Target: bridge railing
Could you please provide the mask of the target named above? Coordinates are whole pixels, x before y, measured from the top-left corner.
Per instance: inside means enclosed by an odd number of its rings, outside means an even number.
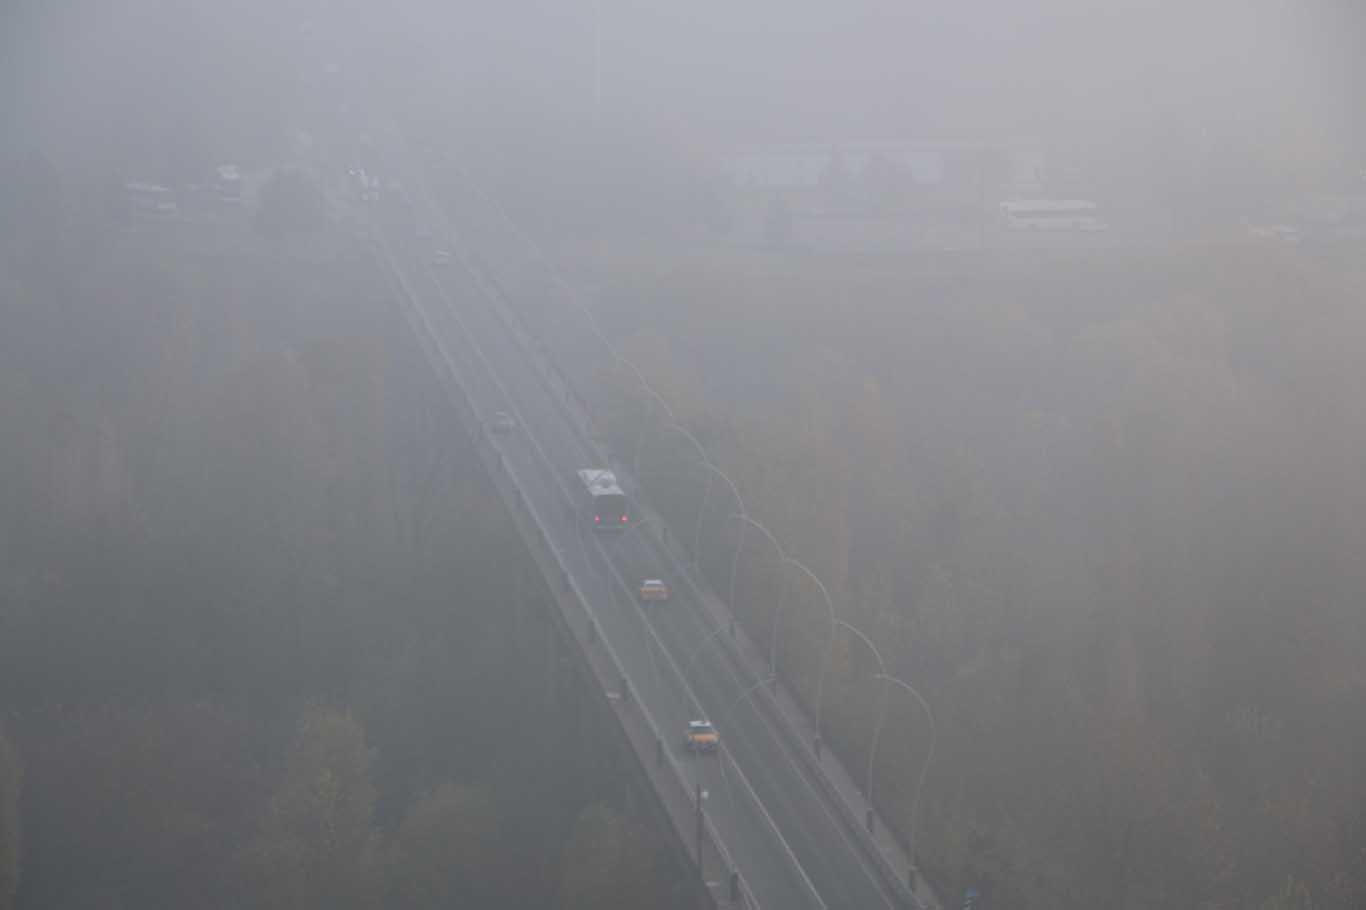
[[[588,446],[628,484],[628,493],[658,516],[642,486],[626,470],[626,466],[605,451],[594,431],[589,398],[578,390],[566,371],[560,367],[547,343],[531,330],[517,309],[508,305],[509,292],[491,270],[474,260],[470,263],[498,319],[522,349],[543,383],[568,407]],[[784,710],[772,693],[767,691],[758,699],[808,771],[808,776],[820,786],[828,802],[835,805],[845,831],[863,846],[863,853],[872,861],[882,879],[905,905],[924,909],[925,903],[907,882],[915,867],[910,859],[899,869],[832,778],[824,764],[817,760],[788,712]],[[667,556],[678,576],[684,578],[702,605],[722,602],[705,581],[697,578],[681,540],[675,534],[663,539],[647,529],[646,536],[656,550]],[[746,660],[734,643],[728,643],[726,655],[743,670]],[[573,293],[562,281],[551,280],[549,289]],[[660,522],[651,522],[657,527],[668,527]]]
[[[377,257],[382,261],[398,296],[402,299],[404,315],[432,369],[456,387],[445,386],[455,410],[478,443],[475,448],[544,575],[562,592],[570,594],[582,614],[577,623],[572,615],[564,616],[605,690],[613,680],[626,681],[629,689],[630,675],[607,637],[587,632],[591,628],[602,629],[589,598],[585,596],[560,550],[551,542],[546,523],[526,494],[514,468],[483,429],[486,424],[467,381],[456,362],[443,350],[436,332],[380,237],[370,237]],[[700,871],[704,862],[690,833],[691,825],[668,808],[681,802],[701,817],[708,840],[727,872],[735,872],[743,906],[761,910],[760,904],[704,806],[698,805],[696,789],[690,785],[684,770],[670,749],[663,752],[670,773],[662,777],[649,773],[650,763],[639,747],[640,738],[627,735],[636,748],[638,758],[654,783],[666,783],[675,790],[672,801],[661,794],[662,802],[690,856]],[[640,708],[635,722],[626,711],[616,712],[623,724],[640,723],[648,741],[663,743],[661,728],[643,702],[622,691],[618,698]],[[594,642],[599,643],[610,667],[606,673],[591,652]],[[558,607],[563,610],[563,600],[555,598]]]

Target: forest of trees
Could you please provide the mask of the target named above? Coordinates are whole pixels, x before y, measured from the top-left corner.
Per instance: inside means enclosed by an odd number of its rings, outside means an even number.
[[[102,221],[55,166],[29,160],[0,230],[0,707],[0,907],[561,907],[673,906],[676,870],[657,833],[622,807],[623,787],[565,704],[577,695],[556,659],[542,584],[397,312],[363,246],[315,222],[305,258],[249,217],[210,225]]]
[[[623,240],[726,226],[725,192],[696,165],[707,156],[664,110],[633,108],[586,129],[589,93],[535,85],[540,42],[511,41],[348,2],[325,7],[349,17],[411,141],[454,149],[516,216],[562,238],[597,234],[597,246],[564,250],[615,336],[744,491],[749,509],[826,580],[841,614],[877,640],[893,671],[927,695],[939,728],[914,853],[938,885],[985,888],[997,907],[1356,910],[1366,904],[1366,309],[1362,263],[1322,261],[1288,249],[1207,247],[1010,264],[644,248]],[[541,587],[362,252],[330,230],[318,187],[294,171],[269,187],[259,222],[193,227],[110,224],[124,179],[199,182],[219,162],[268,169],[308,131],[327,144],[318,86],[330,64],[359,62],[310,41],[306,25],[327,25],[321,4],[20,2],[0,39],[5,104],[23,88],[0,153],[36,136],[54,154],[3,160],[0,209],[0,907],[669,907],[670,880],[655,833],[624,811],[598,756],[574,748],[561,680],[548,674]],[[758,641],[781,614],[783,676],[810,705],[827,628],[820,603],[747,536],[735,606]],[[929,737],[921,710],[894,692],[876,766],[879,807],[904,836]],[[824,714],[832,742],[852,767],[864,760],[879,693],[860,645],[841,636]],[[664,440],[647,438],[641,472],[657,505],[692,534],[703,476]],[[644,410],[635,390],[606,371],[580,377],[619,452],[635,446]],[[1214,173],[1238,195],[1284,163],[1263,158],[1259,119]],[[724,496],[710,500],[703,566],[724,581],[735,531]],[[1197,187],[1135,144],[1141,162],[1180,196]],[[1180,124],[1151,144],[1170,156],[1196,135]],[[285,241],[312,233],[304,259]]]
[[[1336,261],[1284,249],[1233,246],[1095,254],[1040,263],[900,261],[710,250],[659,253],[625,243],[568,251],[580,287],[595,288],[598,316],[745,493],[748,509],[827,582],[840,614],[876,639],[893,672],[924,692],[937,716],[938,742],[921,812],[918,860],[941,885],[987,887],[1001,907],[1359,908],[1366,899],[1366,673],[1366,473],[1366,272],[1351,257]],[[783,603],[782,656],[787,678],[810,705],[830,628],[817,594],[780,572],[768,545],[754,533],[745,538],[736,605],[756,639],[767,642],[775,604]],[[871,657],[854,638],[840,636],[825,711],[830,735],[854,768],[865,763],[879,690]],[[928,752],[928,723],[913,700],[894,692],[877,761],[877,790],[885,814],[906,835],[915,781]],[[645,435],[640,471],[653,499],[691,538],[706,477],[674,439]],[[649,408],[627,370],[580,375],[618,452],[633,452]],[[717,589],[725,591],[735,539],[734,504],[716,485],[706,514],[704,563]]]

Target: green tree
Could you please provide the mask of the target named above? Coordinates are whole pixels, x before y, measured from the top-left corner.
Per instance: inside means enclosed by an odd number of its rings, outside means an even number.
[[[606,806],[595,803],[579,815],[563,854],[560,886],[556,904],[558,910],[600,910],[605,907],[647,907],[657,905],[658,878],[655,855],[639,828]]]
[[[1287,877],[1279,891],[1262,902],[1260,910],[1315,910],[1316,905],[1306,884],[1300,881],[1292,875]]]
[[[21,866],[21,838],[19,802],[22,788],[22,771],[17,754],[7,739],[4,729],[0,725],[0,910],[12,910],[15,905]]]
[[[329,708],[312,708],[306,712],[285,763],[283,777],[271,801],[260,837],[247,852],[246,864],[258,891],[254,902],[257,906],[288,908],[319,907],[369,907],[375,896],[376,851],[371,822],[376,793],[370,779],[371,754],[361,725],[347,713]]]
[[[162,703],[133,706],[109,700],[99,704],[31,712],[24,721],[23,893],[26,906],[186,906],[219,887],[225,863],[250,830],[258,789],[246,728],[237,712],[207,703]]]
[[[446,784],[422,799],[410,809],[399,829],[391,868],[393,885],[391,891],[397,906],[417,908],[464,906],[492,906],[503,892],[497,871],[500,860],[499,823],[495,806],[483,791]]]

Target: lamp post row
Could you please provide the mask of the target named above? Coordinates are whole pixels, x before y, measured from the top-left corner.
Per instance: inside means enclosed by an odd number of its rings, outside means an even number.
[[[741,522],[731,566],[728,585],[728,607],[734,611],[735,582],[746,529],[752,527],[760,531],[772,543],[784,566],[797,568],[815,584],[825,602],[830,623],[830,632],[817,683],[815,728],[817,740],[814,745],[819,756],[825,682],[833,654],[836,631],[841,625],[862,640],[874,655],[880,670],[875,678],[884,682],[871,741],[866,775],[865,796],[871,816],[874,765],[887,706],[889,686],[895,685],[911,694],[926,712],[931,728],[931,744],[919,775],[911,810],[911,846],[914,851],[923,785],[937,745],[937,730],[930,705],[911,684],[887,673],[885,663],[871,640],[855,626],[838,618],[828,590],[816,574],[800,560],[788,555],[772,533],[749,515],[737,486],[711,459],[697,438],[681,424],[666,400],[650,385],[638,367],[618,351],[601,330],[591,312],[572,293],[573,302],[585,315],[592,332],[617,360],[632,371],[640,388],[669,417],[663,431],[677,433],[688,440],[709,472],[693,536],[692,559],[699,565],[700,532],[714,477],[720,477],[730,489],[740,510],[729,518]],[[770,638],[769,677],[758,682],[777,682],[777,636],[782,602],[776,607]],[[632,461],[635,476],[640,477],[640,456],[649,423],[638,434]],[[600,82],[595,87],[595,104],[600,101]],[[717,637],[714,632],[707,641]],[[744,694],[749,695],[757,685]]]

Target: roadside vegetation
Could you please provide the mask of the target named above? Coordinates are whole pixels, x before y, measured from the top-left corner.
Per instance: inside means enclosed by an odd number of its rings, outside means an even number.
[[[938,746],[925,788],[915,852],[941,886],[988,889],[999,906],[1358,907],[1366,897],[1362,647],[1366,647],[1366,480],[1359,457],[1366,448],[1366,274],[1352,257],[1324,258],[1271,246],[1229,246],[1088,254],[1049,261],[906,259],[715,249],[652,251],[625,241],[565,252],[580,286],[593,289],[597,317],[743,491],[750,512],[827,582],[838,613],[874,639],[893,673],[919,687],[937,714]],[[754,533],[746,535],[736,590],[737,609],[757,642],[769,642],[777,609],[783,674],[812,709],[830,628],[823,600]],[[598,421],[618,452],[641,452],[641,473],[656,503],[691,545],[707,477],[678,436],[640,430],[657,417],[626,371],[603,366],[579,376],[599,406]],[[871,653],[852,636],[839,635],[823,709],[828,735],[861,775],[880,694]],[[922,710],[894,689],[876,765],[878,803],[904,835],[930,732]],[[702,517],[702,561],[717,591],[726,591],[736,538],[735,502],[717,483]]]
[[[674,871],[659,835],[630,814],[603,757],[577,726],[574,682],[556,669],[541,585],[362,248],[341,228],[330,191],[363,153],[364,100],[344,88],[368,80],[430,170],[428,181],[477,243],[497,220],[473,212],[467,176],[545,242],[606,328],[744,493],[749,511],[827,583],[839,616],[863,630],[936,712],[936,751],[923,710],[894,688],[874,768],[876,802],[949,903],[973,886],[996,908],[1199,907],[1203,910],[1359,910],[1366,901],[1366,259],[1274,244],[1218,243],[1067,255],[832,255],[793,246],[794,212],[762,206],[765,249],[736,244],[737,199],[705,162],[727,144],[666,107],[535,84],[547,48],[523,38],[513,9],[500,41],[452,15],[442,31],[418,10],[353,4],[78,3],[78,13],[21,0],[0,48],[22,98],[0,178],[0,910],[90,906],[635,908],[674,906]],[[589,400],[599,432],[629,462],[718,591],[727,590],[738,528],[731,503],[623,373],[589,342],[583,322],[529,272],[507,295]],[[1297,128],[1257,134],[1272,119],[1247,117],[1246,142],[1223,142],[1202,172],[1181,162],[1195,134],[1178,123],[1137,143],[1113,184],[1223,235],[1252,189],[1300,192],[1323,149]],[[775,640],[783,681],[813,712],[830,630],[823,599],[754,533],[745,535],[733,606],[755,642]],[[193,223],[126,218],[124,180],[191,185],[228,162],[263,181],[257,212]],[[882,691],[866,648],[839,634],[821,706],[828,742],[853,770],[865,767]],[[872,200],[927,219],[915,187],[881,185]],[[327,35],[349,29],[364,39],[344,54]],[[556,39],[593,47],[587,30]],[[918,818],[910,809],[928,765]]]
[[[1134,248],[839,254],[772,238],[763,246],[738,243],[724,214],[740,205],[692,163],[611,145],[566,196],[542,147],[511,147],[498,161],[457,133],[414,117],[412,129],[462,164],[434,177],[453,217],[500,230],[467,188],[473,180],[545,247],[575,295],[529,273],[539,266],[510,233],[486,242],[487,264],[509,278],[501,289],[584,395],[599,433],[639,478],[684,547],[695,543],[714,590],[727,593],[738,531],[734,501],[625,369],[603,350],[577,305],[583,304],[742,490],[750,513],[826,582],[840,616],[872,637],[893,674],[917,687],[934,709],[939,735],[917,820],[910,813],[931,740],[923,709],[892,688],[873,780],[878,805],[949,899],[974,886],[999,907],[1357,908],[1366,900],[1366,729],[1359,720],[1366,705],[1366,563],[1366,406],[1366,277],[1357,248],[1251,242],[1225,218],[1226,187],[1187,188],[1176,214],[1209,228]],[[776,633],[783,678],[813,712],[831,629],[823,598],[756,533],[745,534],[734,603],[753,640],[766,649]],[[852,635],[838,634],[821,712],[828,739],[862,780],[882,691],[873,657]],[[634,178],[657,173],[652,204],[629,209]]]
[[[299,178],[281,185],[275,220],[255,225],[249,215],[203,223],[101,217],[75,202],[83,194],[55,168],[32,160],[0,249],[0,711],[0,908],[128,906],[425,908],[471,906],[545,908],[672,906],[676,869],[657,834],[625,810],[615,763],[581,727],[576,679],[557,658],[544,588],[362,245],[289,205]],[[276,235],[310,230],[307,244]]]

